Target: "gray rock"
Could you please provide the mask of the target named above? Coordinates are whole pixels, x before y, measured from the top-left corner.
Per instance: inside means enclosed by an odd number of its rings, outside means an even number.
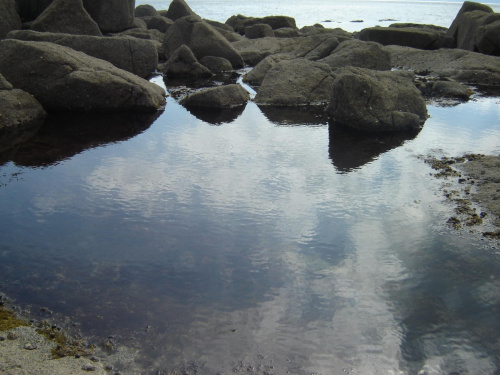
[[[462,22],[461,16],[468,12],[478,11],[491,14],[494,13],[491,7],[483,4],[469,1],[465,1],[456,16],[454,20],[447,31],[447,35],[451,37],[457,41],[457,35],[459,31],[460,25]]]
[[[249,38],[250,39],[254,39],[266,37],[274,37],[274,33],[272,27],[266,24],[254,24],[254,25],[246,27],[245,30],[245,37]]]
[[[162,44],[165,37],[165,34],[155,29],[148,29],[148,30],[136,28],[135,29],[131,29],[118,33],[113,34],[113,36],[128,36],[140,39],[150,40]]]
[[[270,26],[274,30],[282,28],[290,28],[297,29],[295,19],[291,17],[283,16],[269,16],[261,18],[253,17],[248,17],[241,15],[236,15],[229,18],[226,23],[234,29],[234,31],[244,36],[246,27],[248,27],[257,24],[266,24]]]
[[[500,21],[497,21],[481,26],[478,30],[476,37],[476,48],[478,52],[482,53],[496,56],[500,56]]]
[[[149,29],[154,29],[164,33],[172,26],[174,22],[171,20],[165,17],[159,16],[153,16],[151,17],[145,17],[142,19],[146,22],[148,30]]]
[[[230,26],[224,23],[212,20],[204,19],[205,23],[206,22],[213,27],[218,29],[222,29],[229,32],[234,32],[234,29]]]
[[[298,30],[294,28],[290,27],[285,27],[274,30],[274,36],[278,38],[292,38],[299,37],[300,35]]]
[[[168,9],[166,17],[174,21],[175,21],[183,17],[190,16],[197,16],[197,15],[188,5],[184,0],[172,0]]]
[[[480,29],[494,22],[500,21],[500,14],[496,13],[488,13],[476,10],[477,11],[466,12],[457,17],[454,22],[456,26],[456,32],[452,36],[456,41],[456,47],[470,51],[476,51],[478,50],[476,42]]]
[[[337,37],[328,37],[322,41],[319,45],[305,55],[305,58],[314,61],[319,60],[328,56],[338,47],[340,43]]]
[[[265,76],[261,84],[255,97],[255,102],[261,105],[286,106],[313,105],[325,105],[328,101],[330,94],[330,89],[335,77],[331,69],[328,65],[303,59],[294,59],[292,60],[283,60],[276,63],[268,72]]]
[[[365,42],[357,40],[349,40],[341,43],[329,56],[317,61],[327,64],[332,68],[337,68],[350,66],[378,70],[391,70],[391,54],[385,50],[382,45],[374,42]]]
[[[13,88],[12,84],[6,80],[4,76],[0,74],[0,90],[12,90]]]
[[[194,93],[181,100],[181,104],[187,107],[200,107],[214,109],[224,109],[242,106],[246,104],[250,97],[249,93],[239,84],[231,84],[229,85],[220,86],[202,90]]]
[[[385,72],[349,67],[336,72],[337,76],[331,88],[330,102],[327,111],[333,123],[363,131],[372,132],[408,131],[420,129],[427,118],[426,106],[421,94],[414,84],[414,75],[408,72],[400,71]]]
[[[432,51],[419,50],[406,47],[394,46],[388,46],[384,48],[390,53],[393,66],[396,67],[414,71],[421,75],[450,78],[456,81],[472,85],[487,86],[496,86],[500,85],[500,57],[484,55],[476,52],[472,52],[459,49],[443,49]]]
[[[159,14],[155,8],[152,5],[146,4],[142,5],[140,5],[135,8],[135,17],[147,17],[158,16]]]
[[[158,55],[156,47],[151,41],[127,37],[105,37],[51,33],[43,33],[26,30],[22,30],[9,33],[9,38],[27,41],[42,41],[49,42],[68,47],[85,53],[90,56],[105,60],[119,68],[135,74],[143,78],[148,78],[156,69],[158,62]]]
[[[15,87],[31,93],[43,106],[47,110],[55,111],[59,110],[104,111],[127,111],[150,112],[158,110],[165,104],[164,90],[158,86],[143,79],[133,74],[117,68],[106,61],[94,58],[78,51],[51,43],[43,42],[35,42],[7,39],[0,42],[0,72]]]
[[[83,5],[94,21],[98,24],[101,31],[108,33],[119,32],[127,29],[133,27],[134,21],[134,14],[135,0],[83,0]]]
[[[138,17],[134,17],[134,22],[132,28],[146,29],[147,31],[148,27],[146,21],[142,18]]]
[[[473,92],[470,88],[458,82],[450,80],[431,80],[422,84],[419,88],[423,95],[427,97],[436,98],[456,99],[462,101],[470,100],[469,99]]]
[[[240,68],[244,66],[243,59],[231,44],[217,31],[197,16],[188,16],[179,19],[171,26],[165,35],[163,46],[164,55],[168,58],[183,44],[187,45],[192,51],[197,59],[207,56],[215,56],[222,57],[230,61],[234,68]]]
[[[260,86],[265,77],[271,68],[275,66],[279,62],[285,60],[291,60],[293,57],[288,54],[275,54],[266,57],[261,61],[250,71],[243,76],[243,81],[253,86]]]
[[[103,36],[97,24],[91,17],[83,6],[82,0],[54,0],[32,24],[32,29],[36,31],[65,33],[70,34],[88,35]]]
[[[20,29],[22,25],[21,20],[16,10],[16,0],[3,0],[0,4],[0,39],[4,39],[8,32],[12,30]]]
[[[361,30],[359,34],[359,39],[365,41],[371,41],[379,43],[383,45],[396,45],[405,46],[422,49],[434,49],[438,46],[438,42],[445,34],[445,32],[429,28],[411,27],[372,27]]]
[[[220,57],[210,56],[205,56],[199,60],[200,63],[207,68],[213,73],[215,74],[223,72],[232,71],[233,69],[231,63],[226,59]]]
[[[197,60],[193,53],[188,46],[182,45],[175,51],[165,64],[160,66],[161,71],[168,76],[173,77],[189,77],[193,78],[210,77],[212,76],[211,71]]]

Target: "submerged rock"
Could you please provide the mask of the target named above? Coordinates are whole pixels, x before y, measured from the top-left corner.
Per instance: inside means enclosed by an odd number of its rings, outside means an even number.
[[[87,55],[69,48],[51,43],[23,41],[8,39],[0,42],[0,72],[14,87],[22,89],[30,93],[48,110],[113,111],[155,111],[165,105],[164,90],[158,86],[143,79],[133,74],[117,68],[110,63]]]
[[[84,8],[82,0],[54,0],[37,18],[33,23],[31,28],[36,31],[86,35],[103,36],[98,25]]]
[[[127,37],[104,37],[55,33],[43,33],[27,30],[10,32],[8,38],[29,41],[42,41],[54,43],[63,46],[69,47],[75,50],[83,52],[90,56],[105,60],[120,68],[135,74],[143,78],[148,78],[155,70],[158,64],[158,55],[156,47],[151,41]]]
[[[330,102],[327,111],[333,122],[346,127],[369,132],[412,131],[420,129],[427,118],[426,106],[421,94],[414,84],[414,75],[408,72],[400,71],[383,72],[357,68],[346,68],[336,72],[337,76],[331,88]]]
[[[187,107],[200,107],[214,109],[225,109],[237,107],[245,105],[250,98],[249,94],[240,84],[230,84],[230,85],[208,88],[194,93],[181,100],[181,104]]]

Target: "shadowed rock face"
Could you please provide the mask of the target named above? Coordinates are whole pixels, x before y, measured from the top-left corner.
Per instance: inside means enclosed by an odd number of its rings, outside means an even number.
[[[149,114],[120,114],[116,113],[102,114],[81,113],[77,114],[67,113],[51,114],[35,135],[25,142],[16,147],[0,153],[0,165],[10,160],[20,166],[35,167],[42,167],[52,165],[60,162],[86,150],[108,144],[127,140],[139,134],[149,128],[154,121],[160,116],[160,112]]]
[[[47,111],[65,111],[70,110],[91,111],[158,111],[165,103],[164,90],[158,86],[128,72],[117,68],[111,64],[102,60],[94,58],[66,47],[44,42],[28,42],[9,39],[0,41],[0,72],[14,86],[30,93],[40,102]]]
[[[103,32],[120,32],[133,26],[135,5],[135,0],[83,0],[83,5],[92,18]]]
[[[329,128],[329,156],[333,164],[338,171],[343,173],[347,173],[359,168],[375,159],[382,154],[386,152],[401,146],[407,141],[415,138],[419,132],[388,133],[368,134],[338,126],[338,124],[330,123]]]
[[[12,30],[20,29],[22,25],[21,20],[16,10],[16,0],[2,0],[0,3],[0,39],[4,39],[8,32]]]

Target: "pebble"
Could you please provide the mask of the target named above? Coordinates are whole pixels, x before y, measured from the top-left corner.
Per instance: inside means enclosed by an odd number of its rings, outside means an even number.
[[[8,339],[10,340],[14,340],[18,338],[20,336],[17,333],[13,332],[9,332],[7,336]]]
[[[3,336],[0,336],[0,341],[4,341],[7,339]]]
[[[96,370],[95,366],[93,366],[89,364],[86,364],[82,366],[82,370],[87,371],[94,371]]]
[[[26,343],[28,344],[25,344],[24,349],[29,350],[33,350],[37,349],[37,346],[30,343]]]
[[[99,362],[99,359],[95,357],[91,357],[90,360],[94,362]]]

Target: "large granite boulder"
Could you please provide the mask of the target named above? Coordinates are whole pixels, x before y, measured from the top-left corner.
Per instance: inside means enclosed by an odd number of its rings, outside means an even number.
[[[108,61],[117,67],[135,74],[143,78],[148,78],[155,70],[158,63],[158,56],[156,47],[151,41],[128,37],[104,37],[55,33],[44,33],[28,30],[18,30],[8,34],[8,38],[29,41],[42,41],[49,42],[68,47],[94,57]]]
[[[479,28],[476,38],[476,47],[478,52],[482,53],[496,56],[500,56],[500,20],[488,24],[483,26]]]
[[[233,69],[231,63],[226,59],[220,57],[210,56],[205,56],[199,60],[200,63],[207,68],[213,73],[216,74],[224,72],[232,71]]]
[[[137,17],[147,17],[158,16],[160,15],[156,9],[151,5],[147,4],[143,4],[136,7],[134,13],[136,18]]]
[[[331,69],[328,65],[303,59],[294,59],[292,60],[283,60],[275,64],[268,72],[265,76],[259,88],[255,97],[255,102],[261,105],[286,106],[313,105],[325,105],[328,101],[330,94],[330,89],[335,78]]]
[[[106,33],[122,31],[132,27],[134,22],[134,14],[135,0],[83,0],[83,5],[92,18],[99,26],[101,30]]]
[[[327,64],[333,69],[350,66],[376,70],[391,70],[391,56],[380,44],[373,42],[367,42],[356,40],[348,40],[343,42],[328,56],[317,61]]]
[[[485,86],[500,86],[500,57],[490,56],[475,52],[472,52],[460,49],[444,49],[429,51],[397,46],[386,46],[385,48],[391,55],[391,60],[394,67],[414,71],[418,74],[436,77],[444,77],[453,79],[460,82],[472,85]]]
[[[160,66],[160,70],[166,75],[170,77],[187,77],[194,78],[211,77],[212,75],[211,71],[197,60],[192,51],[186,45],[182,45],[175,51],[165,64]]]
[[[31,93],[48,111],[64,110],[99,111],[156,111],[165,104],[164,90],[158,86],[143,79],[133,74],[117,68],[112,64],[67,47],[45,42],[22,41],[11,39],[0,41],[0,72],[15,87]]]
[[[297,29],[295,19],[291,17],[283,16],[269,16],[261,18],[253,17],[248,17],[241,15],[236,15],[229,18],[226,22],[226,24],[232,27],[234,31],[242,35],[244,35],[247,27],[257,24],[267,24],[274,30],[282,28],[290,28]]]
[[[273,37],[275,36],[273,30],[270,25],[264,24],[254,24],[254,25],[246,27],[245,30],[245,37],[249,38],[250,39],[254,39],[268,37]]]
[[[249,94],[240,84],[231,84],[222,86],[214,87],[198,91],[181,100],[181,104],[187,107],[200,107],[210,109],[224,109],[237,107],[245,105],[250,98]]]
[[[331,88],[330,102],[327,111],[332,121],[337,124],[362,131],[373,132],[408,131],[419,130],[427,118],[426,104],[420,92],[414,84],[414,74],[403,71],[392,71],[386,72],[350,67],[336,72],[336,78]]]
[[[192,51],[198,60],[205,56],[215,56],[222,57],[230,61],[234,68],[242,68],[244,65],[243,59],[231,44],[217,31],[197,16],[189,16],[178,19],[168,30],[162,46],[164,55],[168,58],[182,45],[187,45]]]
[[[265,77],[271,68],[281,61],[286,60],[290,60],[294,58],[288,54],[274,54],[269,56],[268,56],[261,61],[251,70],[243,76],[243,81],[253,86],[260,86]]]
[[[46,116],[46,112],[38,101],[31,95],[26,92],[19,89],[14,89],[12,85],[0,74],[0,106],[1,110],[0,115],[0,151],[9,148],[18,142],[24,140],[26,134],[30,134],[29,130],[37,127],[42,124]]]
[[[166,12],[166,17],[174,21],[175,21],[183,17],[190,16],[197,16],[196,14],[188,5],[184,0],[172,0],[172,1],[169,6],[167,13]]]
[[[2,0],[0,3],[0,39],[4,39],[8,32],[12,30],[20,29],[22,25],[21,20],[16,10],[16,0]]]
[[[65,33],[70,34],[88,35],[103,36],[98,25],[84,8],[82,0],[54,0],[33,23],[31,28],[36,31]]]
[[[379,43],[383,45],[397,45],[423,49],[435,49],[440,47],[440,42],[445,35],[445,31],[440,31],[434,28],[413,27],[407,26],[409,27],[372,27],[361,30],[359,34],[359,39],[365,41],[370,41]]]

